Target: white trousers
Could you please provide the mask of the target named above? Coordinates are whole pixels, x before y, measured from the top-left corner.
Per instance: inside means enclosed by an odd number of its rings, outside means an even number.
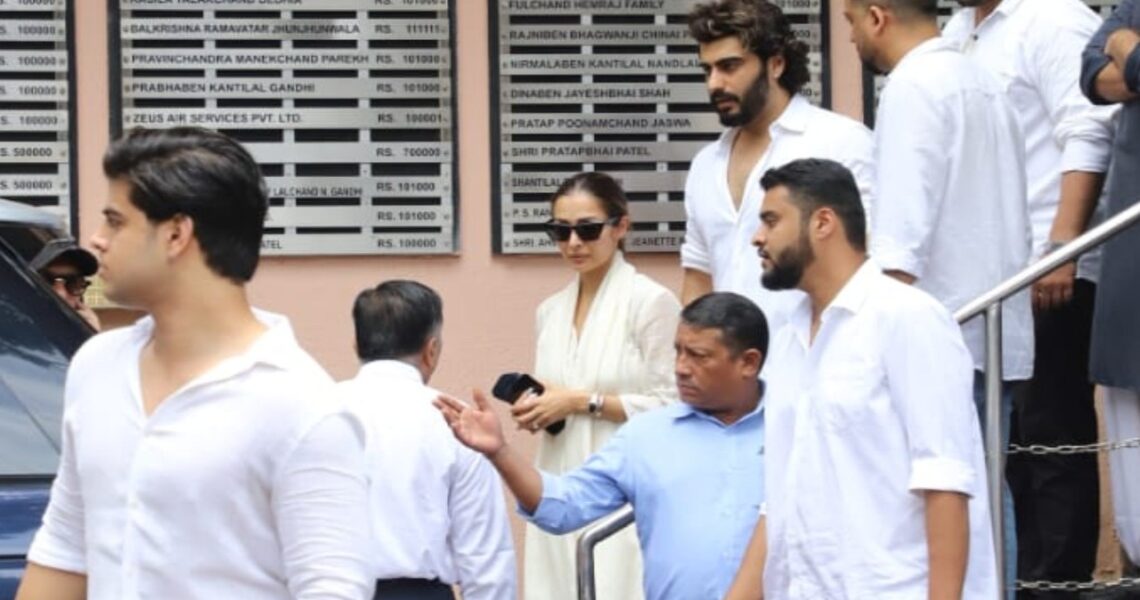
[[[1125,551],[1134,564],[1140,564],[1140,448],[1127,448],[1108,452],[1108,459],[1116,528]],[[1104,419],[1108,442],[1115,442],[1140,437],[1140,393],[1130,389],[1104,387]]]

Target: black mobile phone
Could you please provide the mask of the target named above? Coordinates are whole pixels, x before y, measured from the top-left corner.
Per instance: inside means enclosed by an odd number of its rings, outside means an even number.
[[[531,391],[537,395],[541,395],[546,389],[541,384],[527,373],[505,373],[499,377],[492,389],[493,396],[512,405],[527,391]],[[562,431],[565,426],[565,421],[561,420],[546,426],[546,431],[552,435],[556,435]]]

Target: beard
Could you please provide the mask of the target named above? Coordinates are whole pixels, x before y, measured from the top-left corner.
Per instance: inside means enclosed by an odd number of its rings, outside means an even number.
[[[769,256],[772,267],[761,275],[761,283],[764,288],[774,291],[796,289],[801,281],[805,269],[814,259],[814,253],[805,233],[800,236],[796,245],[780,252],[778,256]]]
[[[742,98],[725,91],[718,91],[711,94],[710,99],[714,106],[722,100],[733,100],[739,107],[738,112],[734,113],[718,110],[717,111],[721,124],[726,127],[738,127],[748,124],[760,114],[767,102],[769,89],[766,68],[759,73],[754,81],[749,86]]]
[[[866,70],[876,76],[886,75],[889,71],[878,66],[875,61],[872,52],[868,49],[861,47],[857,45],[856,50],[862,64]]]

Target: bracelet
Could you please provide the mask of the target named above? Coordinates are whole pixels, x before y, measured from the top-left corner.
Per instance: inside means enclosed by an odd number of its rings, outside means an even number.
[[[599,417],[601,416],[604,403],[604,395],[603,395],[594,391],[589,398],[587,406],[587,412],[595,417]]]

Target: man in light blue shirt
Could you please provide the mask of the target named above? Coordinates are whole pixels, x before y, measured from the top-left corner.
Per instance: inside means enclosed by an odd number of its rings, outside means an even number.
[[[758,378],[769,344],[765,315],[748,298],[732,293],[712,293],[695,300],[682,313],[674,344],[677,352],[675,376],[683,404],[653,410],[631,419],[582,466],[559,477],[538,471],[527,458],[506,443],[500,424],[484,395],[476,392],[474,405],[443,396],[436,402],[459,441],[487,456],[517,498],[523,516],[551,533],[566,533],[585,526],[628,503],[633,507],[643,556],[645,593],[648,600],[722,598],[730,585],[756,523],[764,496],[762,384]]]

